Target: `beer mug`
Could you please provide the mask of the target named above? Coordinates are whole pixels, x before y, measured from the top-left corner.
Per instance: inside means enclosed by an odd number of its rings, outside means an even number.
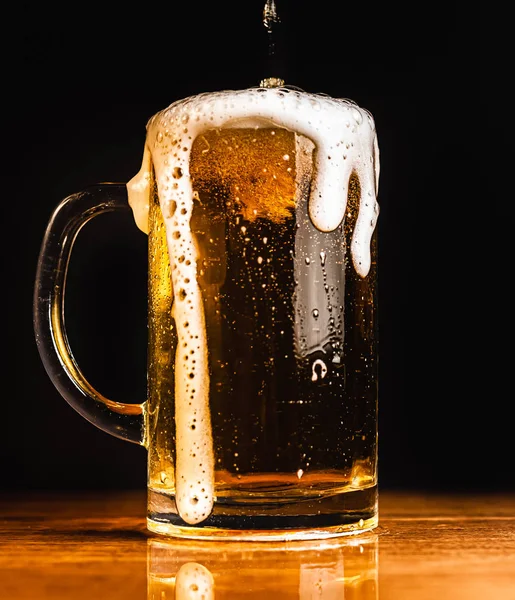
[[[177,101],[148,120],[142,168],[127,184],[98,184],[62,200],[50,219],[42,245],[36,276],[34,318],[37,343],[47,373],[64,399],[85,418],[109,434],[143,445],[148,451],[148,529],[161,534],[197,539],[272,540],[315,539],[368,531],[377,525],[377,235],[379,158],[375,125],[371,114],[351,101],[282,86],[206,93]],[[137,226],[148,234],[148,396],[140,405],[111,401],[86,380],[74,358],[67,339],[63,313],[66,272],[74,240],[82,226],[98,214],[131,207]]]

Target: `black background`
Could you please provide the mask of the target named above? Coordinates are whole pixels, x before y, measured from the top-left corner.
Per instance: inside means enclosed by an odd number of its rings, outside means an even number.
[[[513,488],[511,428],[507,413],[512,401],[507,393],[508,361],[503,345],[512,304],[507,296],[506,273],[494,259],[502,246],[494,225],[504,213],[497,199],[505,167],[501,159],[487,159],[507,140],[502,117],[503,82],[486,74],[480,31],[467,12],[452,2],[349,2],[276,0],[283,25],[285,82],[310,91],[351,98],[375,115],[381,155],[379,239],[380,249],[380,432],[379,473],[381,487],[470,490]],[[129,180],[140,168],[147,118],[176,100],[199,92],[255,86],[266,73],[261,0],[227,0],[223,2],[153,3],[91,2],[66,6],[20,3],[5,33],[9,40],[5,72],[9,77],[5,123],[9,169],[4,175],[3,218],[3,351],[2,427],[0,441],[0,485],[5,489],[145,488],[147,457],[143,448],[114,439],[86,422],[62,400],[47,376],[37,352],[32,326],[32,292],[39,248],[50,213],[62,198],[95,182]],[[112,400],[142,402],[146,386],[146,239],[128,215],[108,215],[87,225],[79,236],[70,265],[67,301],[68,332],[75,356],[90,381]]]

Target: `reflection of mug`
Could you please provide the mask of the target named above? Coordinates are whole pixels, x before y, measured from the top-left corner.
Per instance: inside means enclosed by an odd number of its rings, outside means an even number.
[[[148,540],[147,581],[148,589],[147,600],[220,600],[238,598],[305,600],[333,600],[345,598],[355,600],[378,600],[378,542],[376,534],[365,534],[359,537],[321,542],[304,542],[268,544],[226,543],[222,542],[215,547],[199,545],[189,542]]]
[[[144,445],[148,450],[148,526],[152,531],[179,536],[282,539],[325,537],[370,529],[377,524],[377,413],[376,198],[379,162],[373,117],[351,102],[285,88],[259,89],[204,94],[175,103],[149,120],[142,169],[127,185],[101,184],[63,200],[50,221],[39,259],[35,298],[35,329],[41,356],[56,387],[75,409],[105,431]],[[63,304],[66,269],[73,241],[81,226],[97,214],[127,206],[127,195],[138,226],[149,234],[149,318],[148,401],[139,406],[108,401],[85,380],[71,354],[64,329]]]

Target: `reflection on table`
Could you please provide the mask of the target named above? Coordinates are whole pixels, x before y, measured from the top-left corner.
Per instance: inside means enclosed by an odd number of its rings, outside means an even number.
[[[148,552],[147,577],[148,591],[147,600],[227,600],[236,598],[255,599],[328,600],[378,600],[378,536],[374,533],[325,541],[285,543],[257,543],[221,542],[214,544],[204,544],[170,540],[148,539]]]

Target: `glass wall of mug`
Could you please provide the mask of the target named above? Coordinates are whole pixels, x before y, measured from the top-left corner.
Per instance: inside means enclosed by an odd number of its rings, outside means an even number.
[[[351,255],[352,237],[359,211],[361,190],[358,176],[351,175],[345,218],[333,231],[322,231],[313,224],[308,205],[314,170],[314,145],[306,138],[279,127],[213,129],[196,138],[191,149],[190,172],[195,199],[189,223],[194,246],[181,248],[181,232],[164,226],[181,207],[173,202],[164,215],[155,180],[149,210],[149,394],[147,412],[147,445],[149,453],[149,530],[183,536],[282,539],[332,536],[370,529],[377,524],[377,236],[372,234],[370,268],[365,276],[357,270]],[[194,259],[197,266],[195,288],[183,273],[184,288],[173,289],[173,269],[186,269]]]

